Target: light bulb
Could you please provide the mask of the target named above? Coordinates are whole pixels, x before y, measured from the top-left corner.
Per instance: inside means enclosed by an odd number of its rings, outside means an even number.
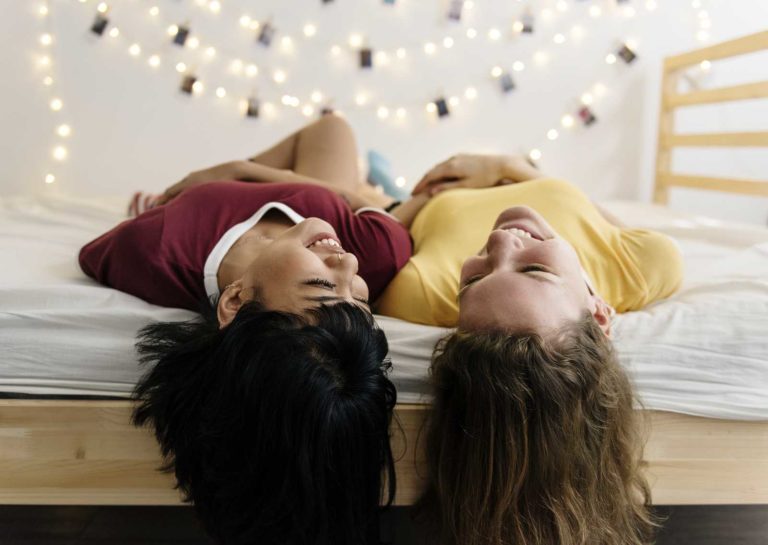
[[[43,84],[46,86],[51,86],[53,83],[53,78],[50,76],[46,76],[43,80]]]
[[[701,61],[700,66],[701,70],[706,71],[710,70],[711,66],[711,62],[707,60],[703,60],[705,61]]]
[[[407,113],[405,109],[406,108],[399,107],[396,111],[396,117],[400,119],[404,119],[406,117]]]
[[[407,53],[406,54],[406,49],[405,49],[401,47],[396,50],[396,56],[401,59],[405,58]]]
[[[589,93],[583,93],[581,97],[581,102],[585,105],[590,105],[594,102],[593,96]]]
[[[141,53],[141,49],[139,45],[135,43],[129,47],[129,53],[133,56],[137,56]]]
[[[66,159],[68,154],[67,149],[63,146],[57,146],[53,149],[52,154],[53,158],[59,161],[62,161]]]
[[[50,184],[54,183],[56,178],[55,177],[53,174],[47,174],[45,177],[45,182],[46,184]]]
[[[557,33],[553,38],[554,43],[560,45],[558,44],[563,44],[565,41],[565,37],[562,33]]]
[[[529,156],[532,160],[536,161],[542,158],[542,152],[538,149],[534,148],[529,152]]]
[[[218,13],[221,9],[221,5],[219,1],[218,0],[214,0],[210,2],[208,6],[211,12]]]
[[[178,63],[177,63],[175,67],[176,71],[180,73],[184,73],[187,69],[186,63],[180,62]]]
[[[349,36],[349,45],[354,48],[357,48],[361,46],[363,41],[362,36],[356,33]]]
[[[459,105],[460,101],[460,99],[456,96],[451,96],[448,101],[449,105],[452,107],[456,107]]]
[[[477,30],[473,28],[468,28],[466,32],[466,34],[467,38],[472,39],[474,39],[477,35]]]
[[[473,87],[468,87],[465,91],[464,96],[465,94],[465,98],[469,100],[473,100],[477,98],[477,90]]]
[[[572,115],[566,114],[561,119],[561,125],[564,127],[568,128],[573,126],[574,124],[574,119]]]
[[[50,101],[49,105],[52,111],[60,111],[63,107],[63,102],[58,98],[54,98]]]
[[[426,111],[429,113],[435,113],[437,109],[436,104],[432,102],[431,102],[426,105]]]
[[[239,59],[235,59],[231,62],[230,67],[231,71],[237,74],[239,74],[243,69],[243,61]]]
[[[500,39],[501,38],[501,34],[500,30],[496,28],[493,28],[489,30],[488,34],[488,38],[491,40],[495,41]]]
[[[653,11],[657,8],[657,4],[656,0],[647,0],[645,4],[646,9],[649,11]]]
[[[382,106],[377,109],[377,116],[381,119],[386,119],[389,115],[389,111],[387,107]]]
[[[501,76],[503,72],[503,70],[500,66],[496,66],[492,68],[491,73],[492,77],[493,77],[497,78]]]
[[[424,50],[426,54],[431,55],[435,53],[436,49],[436,48],[435,44],[431,42],[427,42],[424,46]]]
[[[45,33],[40,36],[40,43],[45,46],[49,46],[52,42],[52,38],[51,34]]]
[[[311,95],[311,99],[314,103],[318,103],[322,102],[323,98],[323,94],[320,91],[317,90],[313,91]]]
[[[308,104],[304,106],[303,105],[302,112],[303,114],[308,117],[314,114],[314,108],[312,105]]]
[[[367,97],[366,95],[362,93],[358,93],[355,98],[355,103],[359,106],[365,105],[367,101]]]
[[[599,6],[595,5],[592,5],[589,9],[589,15],[592,17],[598,17],[602,14],[602,10]]]
[[[214,57],[216,53],[216,49],[214,47],[210,46],[206,48],[205,53],[208,58],[212,58]]]
[[[159,13],[159,8],[156,6],[154,6],[150,8],[149,12],[152,17],[157,16]]]
[[[107,12],[108,10],[108,6],[106,3],[102,2],[97,5],[97,10],[98,12],[103,14]]]
[[[61,124],[57,129],[57,134],[62,137],[67,137],[71,134],[71,130],[70,126],[66,124]]]
[[[550,140],[554,140],[558,138],[559,134],[557,130],[555,129],[550,129],[547,133],[547,138]]]
[[[443,40],[443,46],[446,48],[450,48],[454,45],[454,41],[453,38],[449,37],[445,37]]]
[[[251,21],[251,17],[245,14],[239,18],[239,23],[242,27],[247,28],[250,26]]]
[[[616,63],[617,59],[616,55],[612,53],[610,53],[606,56],[605,60],[607,64],[612,64]]]
[[[523,62],[521,61],[515,61],[512,66],[513,70],[519,72],[523,70],[524,70],[525,66]]]
[[[226,93],[227,95],[225,88],[221,87],[218,87],[215,92],[215,93],[218,98],[222,98],[226,97]]]
[[[194,36],[192,36],[187,40],[187,44],[190,48],[191,49],[196,49],[199,47],[200,43],[198,38]]]
[[[247,76],[250,77],[254,77],[258,75],[258,67],[254,64],[250,64],[246,67],[245,71]]]
[[[285,82],[286,78],[286,74],[283,70],[278,70],[273,73],[273,78],[276,83],[281,83]]]
[[[118,28],[116,27],[114,27],[110,30],[109,35],[110,37],[115,38],[119,36],[120,32]]]
[[[330,50],[331,54],[334,56],[339,56],[341,52],[341,50],[340,46],[336,45],[333,45]]]
[[[303,31],[305,36],[307,37],[311,37],[315,35],[317,30],[316,26],[313,24],[307,23],[309,24],[304,25]]]
[[[197,94],[201,94],[204,90],[204,86],[202,82],[198,80],[193,83],[192,88],[193,93]]]
[[[406,179],[402,176],[399,176],[395,179],[395,183],[397,187],[405,187],[406,183]]]

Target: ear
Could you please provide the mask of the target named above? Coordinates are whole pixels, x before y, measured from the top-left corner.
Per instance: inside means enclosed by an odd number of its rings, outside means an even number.
[[[241,297],[243,290],[242,285],[242,281],[239,280],[227,286],[221,294],[218,301],[217,308],[217,316],[221,329],[229,325],[245,301]]]
[[[599,295],[592,295],[592,316],[609,339],[611,336],[612,317],[615,312],[612,307],[605,302]]]

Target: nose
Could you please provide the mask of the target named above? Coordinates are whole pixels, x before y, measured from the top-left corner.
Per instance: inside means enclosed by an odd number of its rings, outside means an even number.
[[[351,277],[357,274],[359,266],[358,260],[354,254],[342,251],[341,252],[329,254],[324,260],[328,267]]]
[[[510,261],[514,254],[525,249],[525,245],[521,239],[515,235],[501,230],[493,230],[489,236],[486,249],[489,261],[494,269],[499,265]]]

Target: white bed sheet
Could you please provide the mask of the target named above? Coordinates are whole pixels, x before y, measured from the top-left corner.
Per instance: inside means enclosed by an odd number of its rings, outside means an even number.
[[[650,205],[614,202],[605,205],[630,225],[656,228],[674,237],[679,242],[687,267],[684,287],[670,299],[618,317],[614,327],[616,345],[622,364],[629,370],[646,408],[718,418],[755,420],[768,419],[768,229],[744,225],[724,224],[705,218],[688,216]],[[0,393],[128,396],[140,374],[133,346],[136,331],[152,320],[182,320],[195,316],[189,311],[156,307],[134,297],[99,285],[84,275],[76,264],[78,248],[122,219],[122,202],[91,201],[50,196],[0,199],[0,250],[4,256],[0,284]],[[378,321],[389,337],[394,379],[400,402],[428,402],[426,382],[429,359],[435,343],[449,331],[379,316]]]

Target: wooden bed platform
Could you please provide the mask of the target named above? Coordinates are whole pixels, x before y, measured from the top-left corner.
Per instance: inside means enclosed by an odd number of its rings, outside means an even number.
[[[156,471],[160,462],[158,446],[149,432],[129,425],[130,401],[28,400],[0,400],[0,504],[160,505],[175,504],[181,501],[172,487],[172,478]],[[649,412],[650,437],[644,454],[656,504],[731,504],[768,503],[768,422],[747,422],[701,418],[666,412]],[[768,97],[768,81],[679,94],[677,87],[680,71],[706,60],[711,61],[768,49],[768,32],[763,32],[665,59],[654,201],[666,203],[670,187],[685,187],[768,196],[768,182],[712,178],[675,174],[670,171],[672,148],[680,146],[768,146],[768,132],[701,134],[675,134],[673,125],[674,109],[691,105]],[[397,505],[408,505],[418,497],[424,471],[416,441],[428,406],[400,404],[396,409],[404,434],[395,426],[393,433],[398,479]]]
[[[86,401],[0,400],[0,504],[157,505],[177,504],[181,500],[174,490],[171,476],[155,471],[160,462],[158,447],[150,431],[130,426],[131,401]],[[672,413],[650,411],[648,415],[652,432],[645,453],[655,504],[731,504],[768,503],[768,422],[742,422],[701,418]],[[428,406],[402,404],[397,407],[397,417],[402,426],[392,425],[393,451],[397,460],[398,485],[396,504],[410,505],[419,495],[424,469],[417,439]]]

